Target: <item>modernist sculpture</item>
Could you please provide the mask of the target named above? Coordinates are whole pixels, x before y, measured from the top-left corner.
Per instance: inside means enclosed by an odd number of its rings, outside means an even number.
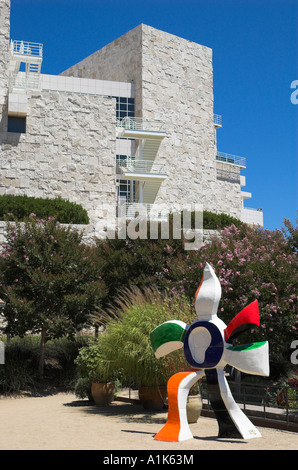
[[[239,437],[245,439],[261,437],[260,433],[241,410],[234,400],[224,373],[224,367],[228,364],[245,373],[269,376],[269,354],[267,341],[248,344],[240,346],[233,346],[230,342],[242,332],[252,327],[260,325],[258,304],[255,300],[234,317],[232,321],[227,325],[217,316],[218,305],[221,297],[221,285],[212,267],[207,262],[202,280],[195,296],[195,308],[198,318],[190,326],[180,321],[167,321],[153,330],[150,336],[153,349],[157,358],[164,356],[177,349],[184,347],[185,356],[190,366],[190,370],[178,373],[171,377],[167,384],[168,396],[168,416],[166,424],[155,437],[156,440],[169,441],[182,441],[193,437],[187,421],[186,406],[189,389],[205,375],[211,404],[219,425],[219,437]]]

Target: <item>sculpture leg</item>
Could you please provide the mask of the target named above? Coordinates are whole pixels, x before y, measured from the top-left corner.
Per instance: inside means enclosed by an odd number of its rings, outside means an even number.
[[[196,371],[190,371],[180,372],[172,376],[169,380],[167,385],[168,397],[168,415],[166,425],[155,435],[155,440],[166,441],[181,441],[194,438],[188,425],[186,407],[188,394],[190,389],[198,380],[204,376],[204,370],[198,370]]]
[[[261,437],[259,432],[235,402],[228,384],[224,375],[223,369],[205,369],[208,391],[212,407],[218,422],[219,428],[218,437],[231,437],[247,439]]]

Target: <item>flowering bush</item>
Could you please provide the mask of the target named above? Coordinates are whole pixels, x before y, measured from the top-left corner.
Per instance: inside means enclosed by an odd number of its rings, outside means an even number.
[[[297,286],[298,282],[297,271],[297,252],[289,242],[282,230],[256,230],[246,226],[237,228],[233,225],[221,231],[220,237],[214,237],[211,243],[204,245],[200,250],[192,251],[171,260],[170,264],[165,269],[165,276],[169,287],[174,295],[186,294],[189,298],[193,298],[202,276],[206,261],[212,265],[220,281],[222,288],[222,296],[219,308],[219,316],[227,323],[241,310],[248,304],[257,298],[259,304],[261,324],[259,329],[254,332],[253,341],[268,339],[270,346],[270,355],[273,371],[276,365],[286,361],[290,366],[290,345],[292,340],[297,337],[298,322],[297,317]]]

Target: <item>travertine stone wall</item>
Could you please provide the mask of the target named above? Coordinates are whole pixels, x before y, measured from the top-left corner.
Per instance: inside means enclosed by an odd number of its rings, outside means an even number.
[[[232,215],[240,215],[241,202],[240,185],[218,181],[216,173],[216,132],[213,121],[214,108],[213,103],[213,80],[212,49],[147,26],[143,24],[142,33],[142,46],[143,116],[147,118],[159,119],[165,122],[168,137],[163,141],[158,158],[165,160],[168,170],[168,178],[162,185],[157,198],[157,202],[184,203],[198,203],[203,205],[204,209],[216,212],[226,212]]]
[[[88,212],[91,224],[95,225],[98,219],[106,218],[115,216],[116,193],[115,180],[115,100],[109,97],[81,95],[70,93],[62,93],[54,92],[28,92],[28,111],[26,133],[22,134],[1,132],[1,160],[0,193],[25,194],[29,196],[53,198],[59,196],[81,204]]]
[[[7,125],[6,117],[4,111],[7,107],[8,91],[8,77],[7,66],[9,54],[10,27],[10,0],[1,0],[0,3],[0,132],[3,127]]]
[[[218,180],[216,170],[216,133],[213,121],[213,82],[212,49],[142,24],[139,26],[67,70],[64,74],[105,80],[134,81],[135,86],[136,116],[164,121],[167,136],[160,146],[157,159],[166,163],[168,177],[161,185],[156,201],[174,206],[190,203],[202,204],[205,209],[217,212],[225,212],[239,217],[242,205],[240,183]]]
[[[142,116],[141,103],[142,105],[142,25],[139,26],[97,51],[80,62],[74,65],[62,73],[61,75],[112,81],[134,83],[135,90],[136,116]]]

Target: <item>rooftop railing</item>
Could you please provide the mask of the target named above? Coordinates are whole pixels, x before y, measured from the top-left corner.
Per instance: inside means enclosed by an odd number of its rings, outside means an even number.
[[[117,127],[121,127],[127,130],[146,131],[164,132],[164,124],[162,121],[145,119],[143,118],[133,117],[126,117],[120,120],[117,120],[116,125]]]
[[[214,124],[218,127],[222,127],[222,116],[217,114],[214,114],[214,116],[213,120]]]
[[[11,54],[17,54],[25,56],[27,56],[42,57],[43,53],[43,45],[44,44],[21,41],[13,40],[15,41],[11,41],[10,46],[10,50]]]
[[[142,173],[165,174],[165,164],[160,162],[156,162],[153,160],[137,160],[133,157],[128,157],[124,159],[117,157],[116,162],[116,166],[118,170],[123,169],[124,172],[138,173]]]
[[[244,168],[246,168],[246,158],[244,157],[237,156],[221,152],[217,152],[216,160],[217,160],[224,163],[228,163],[234,165],[240,166]]]

